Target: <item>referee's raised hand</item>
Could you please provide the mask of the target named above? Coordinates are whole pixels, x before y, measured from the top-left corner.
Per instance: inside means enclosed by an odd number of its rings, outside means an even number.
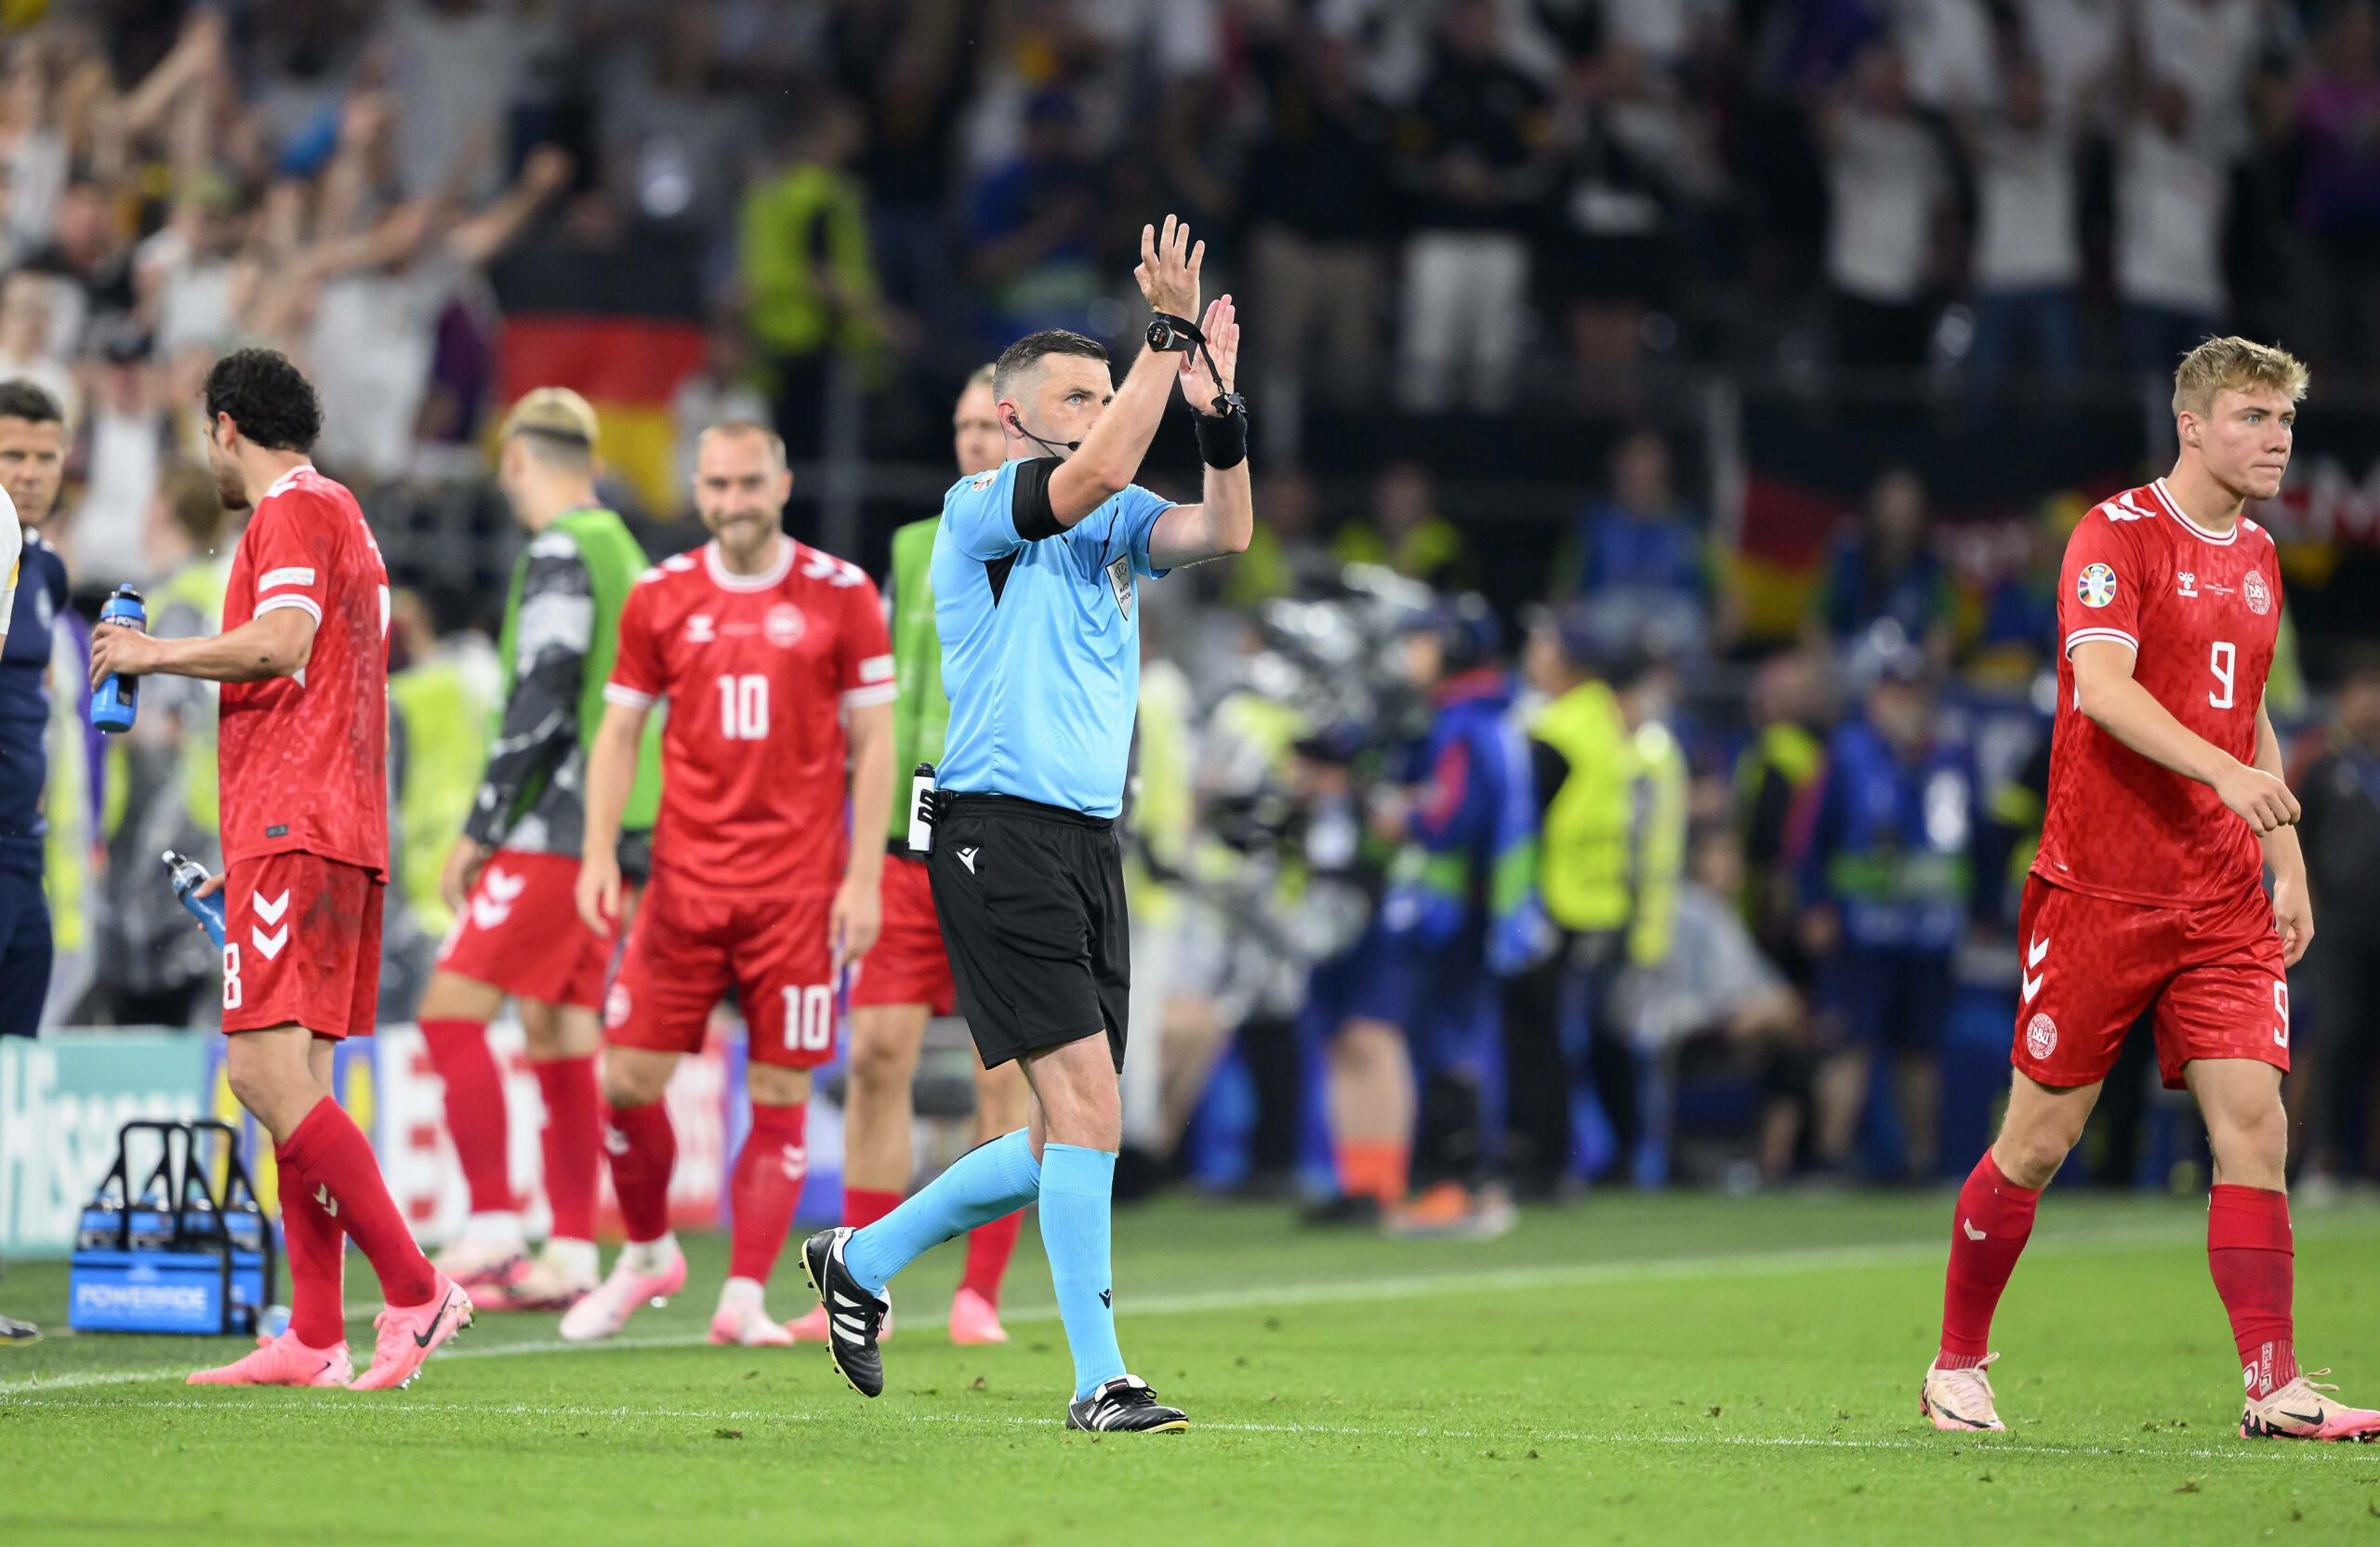
[[[1199,293],[1199,275],[1205,250],[1204,241],[1192,245],[1187,225],[1169,213],[1161,230],[1144,225],[1142,239],[1142,258],[1133,274],[1145,298],[1156,311],[1187,319],[1197,316]]]
[[[1184,351],[1179,369],[1179,383],[1184,400],[1194,411],[1215,418],[1224,412],[1218,395],[1236,392],[1236,367],[1239,333],[1233,298],[1226,293],[1210,303],[1198,325],[1206,341],[1205,356],[1196,350]],[[1213,375],[1209,375],[1208,359],[1211,359]]]

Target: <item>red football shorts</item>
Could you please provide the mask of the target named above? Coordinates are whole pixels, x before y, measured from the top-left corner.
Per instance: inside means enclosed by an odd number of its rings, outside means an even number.
[[[570,855],[499,851],[488,858],[466,904],[440,946],[436,965],[466,978],[496,987],[511,996],[548,1004],[595,1008],[601,1003],[610,944],[587,928],[575,910],[575,889],[580,863]]]
[[[656,869],[633,920],[621,966],[602,1003],[605,1038],[610,1045],[689,1054],[700,1050],[710,1013],[732,985],[746,1021],[750,1060],[781,1067],[808,1068],[826,1063],[834,1051],[836,1011],[828,933],[831,897],[726,893]]]
[[[889,854],[882,873],[881,896],[882,927],[878,942],[857,964],[850,1000],[853,1008],[923,1004],[936,1016],[955,1012],[955,985],[935,911],[924,860]]]
[[[2153,907],[2093,897],[2027,877],[2018,915],[2021,981],[2012,1060],[2016,1069],[2043,1085],[2064,1088],[2096,1083],[2112,1068],[2127,1028],[2151,1005],[2160,1071],[2166,1088],[2184,1089],[2183,1065],[2192,1059],[2254,1059],[2288,1070],[2289,1001],[2282,948],[2268,899],[2258,886],[2246,887],[2233,899],[2200,906]]]
[[[384,885],[364,868],[298,851],[231,863],[222,892],[226,909],[222,1029],[230,1033],[297,1024],[324,1040],[371,1035],[374,1027],[379,972]]]

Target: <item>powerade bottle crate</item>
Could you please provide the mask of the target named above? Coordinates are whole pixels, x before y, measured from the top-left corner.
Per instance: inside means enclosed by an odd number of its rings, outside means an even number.
[[[237,1149],[237,1134],[219,1120],[203,1119],[190,1122],[135,1121],[121,1130],[116,1160],[84,1212],[71,1267],[69,1323],[74,1329],[210,1335],[255,1331],[275,1295],[275,1241]],[[135,1135],[154,1135],[160,1147],[159,1160],[138,1189],[131,1184]]]
[[[239,1330],[229,1315],[223,1259],[218,1254],[199,1252],[105,1250],[76,1252],[71,1269],[69,1326],[76,1330],[213,1335]]]

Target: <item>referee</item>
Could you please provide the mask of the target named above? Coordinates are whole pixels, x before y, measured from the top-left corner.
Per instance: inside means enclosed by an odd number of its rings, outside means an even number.
[[[1216,298],[1195,327],[1203,247],[1173,216],[1144,231],[1136,280],[1155,312],[1148,345],[1117,388],[1100,343],[1062,330],[1033,333],[997,360],[993,387],[1009,460],[950,489],[931,566],[949,714],[929,876],[960,1004],[986,1068],[1020,1061],[1034,1096],[1028,1126],[975,1149],[879,1223],[822,1232],[805,1243],[805,1263],[830,1317],[832,1357],[855,1390],[874,1397],[884,1383],[878,1344],[890,1277],[932,1246],[1034,1202],[1077,1374],[1067,1426],[1096,1431],[1181,1432],[1187,1419],[1125,1369],[1112,1320],[1109,1206],[1121,1120],[1117,1081],[1127,1032],[1128,928],[1117,829],[1139,686],[1139,581],[1248,547],[1252,528],[1245,407],[1233,390],[1238,330],[1230,297]],[[1194,411],[1206,473],[1201,505],[1172,505],[1131,483],[1176,384]]]

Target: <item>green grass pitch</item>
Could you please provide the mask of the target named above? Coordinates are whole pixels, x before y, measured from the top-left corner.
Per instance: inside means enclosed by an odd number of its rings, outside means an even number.
[[[1302,1232],[1277,1210],[1174,1201],[1118,1215],[1116,1272],[1121,1340],[1132,1367],[1193,1415],[1186,1436],[1086,1436],[1058,1426],[1071,1373],[1034,1236],[1024,1236],[1007,1300],[1013,1342],[1004,1349],[953,1349],[936,1326],[959,1262],[946,1247],[903,1276],[884,1397],[867,1404],[846,1390],[820,1349],[746,1351],[702,1344],[725,1245],[697,1238],[688,1292],[599,1349],[562,1349],[550,1316],[485,1316],[407,1392],[387,1395],[185,1388],[180,1372],[237,1353],[230,1341],[58,1336],[0,1354],[0,1542],[607,1543],[1168,1543],[1837,1542],[2380,1541],[2380,1448],[2251,1443],[2237,1438],[2237,1366],[2203,1262],[2202,1205],[2053,1197],[1999,1317],[2002,1436],[1938,1435],[1916,1418],[1914,1391],[1936,1334],[1946,1198],[1598,1197],[1574,1210],[1527,1212],[1515,1233],[1488,1246]],[[2310,1363],[2336,1363],[2349,1399],[2380,1402],[2380,1211],[2338,1210],[2299,1222],[2297,1337]],[[0,1309],[62,1323],[63,1266],[20,1264],[0,1288]],[[771,1289],[781,1316],[808,1304],[791,1250]],[[371,1286],[351,1256],[350,1300]],[[360,1367],[372,1333],[350,1324]]]

